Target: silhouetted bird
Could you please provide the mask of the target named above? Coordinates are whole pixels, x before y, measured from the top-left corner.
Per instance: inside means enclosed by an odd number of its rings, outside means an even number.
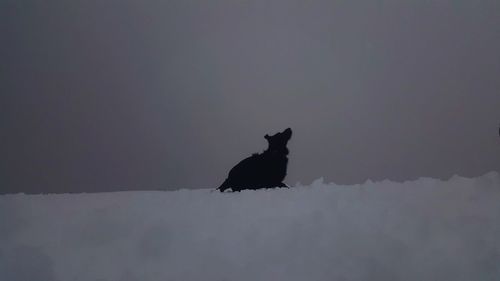
[[[266,134],[264,138],[268,141],[268,148],[262,154],[255,154],[243,160],[230,170],[228,177],[218,189],[222,192],[231,187],[232,191],[240,191],[246,189],[254,189],[281,187],[288,187],[282,182],[286,175],[287,169],[288,157],[287,156],[289,152],[287,148],[287,144],[291,137],[292,133],[292,129],[288,128],[282,132],[271,136]]]

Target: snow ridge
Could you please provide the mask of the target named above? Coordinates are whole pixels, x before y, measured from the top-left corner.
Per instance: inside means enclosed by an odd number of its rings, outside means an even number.
[[[0,195],[0,280],[98,280],[102,281],[193,280],[452,280],[500,280],[500,175],[495,171],[483,176],[471,179],[455,176],[446,181],[427,178],[401,183],[386,181],[347,186],[327,184],[320,179],[307,186],[298,185],[289,189],[246,191],[238,193],[220,193],[207,190],[182,190],[170,192],[124,192],[93,194],[51,195]]]

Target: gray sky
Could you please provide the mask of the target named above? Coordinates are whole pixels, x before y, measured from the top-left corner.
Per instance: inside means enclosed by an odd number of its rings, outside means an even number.
[[[0,192],[65,192],[218,187],[232,166],[252,153],[265,150],[264,135],[290,127],[295,131],[291,141],[287,184],[306,183],[320,177],[339,183],[359,183],[369,179],[409,180],[423,176],[445,178],[455,174],[473,176],[500,169],[500,140],[497,134],[500,116],[500,1],[289,1],[130,1],[23,1],[5,0],[0,2],[1,61],[0,72]]]

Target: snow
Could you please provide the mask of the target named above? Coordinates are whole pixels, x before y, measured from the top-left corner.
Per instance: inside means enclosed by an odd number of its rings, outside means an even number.
[[[456,176],[446,181],[425,178],[401,183],[387,181],[348,186],[326,184],[320,179],[307,186],[298,185],[289,189],[264,190],[222,194],[208,190],[184,190],[164,192],[131,192],[61,195],[0,195],[0,280],[81,281],[211,280],[432,280],[500,280],[500,175],[493,172],[471,180]]]

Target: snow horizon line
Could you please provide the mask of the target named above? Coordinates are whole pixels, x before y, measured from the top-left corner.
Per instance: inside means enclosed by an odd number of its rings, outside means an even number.
[[[290,186],[291,189],[312,187],[320,185],[324,185],[342,187],[359,187],[365,185],[388,184],[409,184],[424,180],[425,181],[447,182],[455,180],[471,180],[484,177],[500,177],[500,172],[494,170],[475,176],[462,176],[458,174],[455,174],[445,179],[422,176],[417,178],[400,181],[388,179],[378,180],[366,179],[364,182],[351,184],[340,184],[333,182],[325,182],[325,177],[323,176],[312,180],[310,184],[304,184],[298,181],[293,185]],[[97,194],[102,194],[131,193],[154,192],[177,192],[194,191],[215,191],[215,187],[187,188],[183,187],[176,189],[167,189],[159,187],[157,188],[129,190],[100,191],[78,192],[51,192],[29,193],[24,192],[0,194],[0,196],[15,196],[24,195],[29,196],[52,195],[74,195]],[[259,190],[245,190],[241,192],[249,191],[259,192]],[[276,188],[274,189],[263,189],[266,190],[279,190]],[[281,189],[285,191],[290,189]]]

